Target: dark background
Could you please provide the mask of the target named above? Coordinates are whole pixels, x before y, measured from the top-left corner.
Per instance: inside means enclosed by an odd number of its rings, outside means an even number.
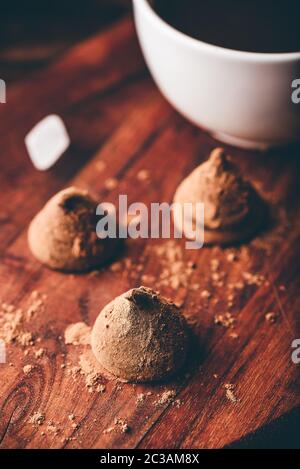
[[[85,0],[81,1],[63,0],[10,0],[6,2],[1,2],[0,9],[0,77],[8,83],[21,80],[59,56],[69,47],[78,41],[95,33],[127,13],[131,6],[130,0]]]

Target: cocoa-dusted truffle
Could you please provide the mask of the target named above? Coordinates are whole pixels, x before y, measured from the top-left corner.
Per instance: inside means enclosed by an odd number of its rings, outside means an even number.
[[[137,382],[158,381],[176,373],[182,366],[186,356],[187,342],[186,323],[175,305],[169,302],[154,291],[145,287],[140,287],[128,291],[110,302],[100,313],[93,327],[91,342],[93,351],[100,364],[113,375],[122,380]]]
[[[76,272],[88,270],[104,263],[114,255],[118,242],[115,238],[98,239],[96,232],[97,217],[96,212],[97,202],[91,198],[87,191],[72,186],[59,192],[49,200],[42,210],[35,216],[30,225],[28,233],[28,242],[33,255],[42,263],[53,269]]]
[[[200,202],[204,203],[204,235],[205,243],[212,244],[228,244],[241,241],[255,233],[262,221],[264,206],[253,187],[241,177],[235,165],[225,153],[222,148],[217,148],[211,154],[208,160],[196,168],[178,187],[174,197],[174,202],[178,204],[178,208],[174,211],[174,222],[176,227],[181,228],[182,206],[186,203],[193,203],[193,223],[195,220],[195,204]],[[192,238],[192,233],[185,233],[187,237]],[[197,228],[194,223],[193,229]]]

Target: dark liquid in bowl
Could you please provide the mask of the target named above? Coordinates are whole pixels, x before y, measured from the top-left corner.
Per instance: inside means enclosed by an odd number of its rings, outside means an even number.
[[[211,44],[231,49],[253,52],[274,53],[300,52],[300,0],[212,0],[154,0],[154,8],[163,19],[178,30],[190,36]]]

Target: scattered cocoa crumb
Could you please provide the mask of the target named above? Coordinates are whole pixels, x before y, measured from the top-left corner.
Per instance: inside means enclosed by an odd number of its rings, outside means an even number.
[[[23,309],[15,307],[13,304],[6,303],[4,302],[0,303],[0,338],[6,343],[16,343],[23,347],[28,347],[33,345],[39,338],[35,339],[33,333],[27,330],[26,329],[26,324],[30,321],[32,316],[43,307],[46,296],[41,294],[37,291],[33,291],[30,296],[31,304],[25,314]]]
[[[237,256],[236,253],[232,252],[229,252],[227,255],[227,261],[229,262],[233,262],[237,260]]]
[[[265,282],[265,278],[263,275],[257,274],[253,274],[249,272],[244,272],[243,275],[243,277],[248,285],[253,285],[260,286]]]
[[[154,276],[147,274],[143,274],[141,278],[142,283],[146,285],[147,286],[151,286],[155,283],[156,279],[155,276]]]
[[[157,396],[159,397],[154,403],[155,406],[161,406],[167,404],[169,404],[173,402],[175,397],[176,397],[176,391],[174,390],[166,390],[168,391],[164,391],[161,395]]]
[[[32,299],[34,300],[38,299],[39,295],[39,292],[37,290],[33,290],[35,291],[32,291],[31,296]]]
[[[114,421],[114,425],[110,427],[103,431],[103,434],[108,434],[113,432],[120,433],[126,433],[130,432],[130,428],[126,420],[121,418],[116,418]]]
[[[120,427],[121,433],[126,433],[130,431],[130,428],[125,420],[123,419],[118,418],[115,422],[116,425]]]
[[[41,348],[37,350],[36,349],[35,354],[34,352],[36,358],[40,358],[43,357],[44,353],[45,355],[45,349]]]
[[[235,298],[234,294],[232,293],[230,293],[227,298],[229,302],[233,302]]]
[[[235,340],[239,338],[239,335],[237,333],[233,332],[229,334],[229,336],[230,338]]]
[[[26,374],[27,374],[31,373],[34,368],[34,366],[29,364],[27,366],[26,364],[23,368],[23,372]]]
[[[226,328],[231,328],[235,326],[236,320],[231,314],[231,313],[228,312],[224,314],[225,315],[219,314],[215,315],[214,322],[216,324]]]
[[[0,338],[4,340],[5,343],[13,342],[14,341],[18,341],[18,337],[23,318],[23,313],[22,309],[16,309],[13,305],[9,304],[3,302],[0,306]]]
[[[81,368],[78,366],[74,366],[69,369],[68,368],[68,373],[74,378],[76,378],[81,371]]]
[[[118,185],[118,180],[115,178],[107,178],[109,179],[105,180],[104,185],[107,190],[114,190]]]
[[[224,271],[220,272],[212,272],[211,277],[212,282],[215,287],[220,287],[218,288],[224,287],[225,282],[224,280],[226,275]]]
[[[123,259],[124,265],[125,268],[127,269],[131,269],[133,264],[132,259],[129,257],[127,257]]]
[[[136,402],[139,403],[144,402],[146,398],[145,394],[144,393],[140,393],[140,395],[139,393],[136,399]]]
[[[40,412],[35,412],[29,419],[29,423],[30,423],[34,426],[39,425],[39,426],[43,424],[45,420],[45,415]]]
[[[98,277],[100,273],[100,271],[98,270],[94,270],[92,271],[87,275],[90,277]]]
[[[236,281],[238,282],[228,284],[229,291],[230,290],[239,290],[239,291],[244,289],[245,287],[245,282],[243,281]]]
[[[174,240],[169,240],[163,244],[152,248],[152,252],[156,255],[157,261],[160,268],[160,274],[155,283],[157,288],[167,287],[177,291],[180,287],[187,288],[190,286],[190,278],[195,268],[194,263],[184,261],[182,249]],[[183,299],[179,297],[174,302],[182,303]],[[149,246],[148,249],[151,249]]]
[[[95,391],[101,394],[105,392],[106,390],[106,386],[102,384],[98,384],[95,389]]]
[[[210,299],[212,295],[211,294],[208,290],[203,290],[200,295],[202,297],[200,298],[206,299]]]
[[[180,399],[176,399],[176,400],[172,402],[172,405],[177,408],[180,408],[182,405],[182,401]]]
[[[30,332],[20,332],[18,337],[18,341],[21,346],[25,347],[34,345],[34,338],[32,333]]]
[[[26,312],[28,319],[29,319],[33,316],[39,311],[43,309],[44,305],[44,301],[47,297],[46,295],[34,290],[31,294],[31,303]]]
[[[60,441],[64,444],[72,441],[76,441],[77,438],[75,437],[66,437],[64,438]]]
[[[123,270],[122,263],[120,262],[116,262],[114,263],[110,266],[110,270],[113,272],[119,272]]]
[[[234,392],[233,392],[236,386],[232,384],[225,384],[226,395],[227,399],[233,403],[235,403],[239,402],[239,399],[235,396]]]
[[[67,327],[65,331],[64,338],[65,336],[65,344],[80,345],[86,345],[90,344],[90,338],[91,328],[88,326],[83,322],[77,322],[79,323],[72,324]]]
[[[58,435],[60,433],[60,429],[61,428],[57,427],[52,421],[48,423],[46,429],[47,433],[51,433],[55,435]]]
[[[150,174],[148,170],[144,169],[140,170],[137,174],[137,179],[142,182],[145,181],[149,180],[150,176]]]
[[[220,266],[220,261],[217,259],[211,259],[210,264],[211,272],[217,272],[219,270]]]
[[[3,302],[2,301],[1,308],[3,313],[12,313],[14,312],[19,313],[23,311],[19,309],[20,310],[15,311],[15,309],[14,305]]]
[[[268,322],[273,323],[274,323],[278,320],[279,316],[280,315],[274,312],[269,312],[265,314],[265,318]]]
[[[187,264],[187,266],[193,270],[194,270],[198,267],[197,266],[196,262],[192,261],[189,261]]]

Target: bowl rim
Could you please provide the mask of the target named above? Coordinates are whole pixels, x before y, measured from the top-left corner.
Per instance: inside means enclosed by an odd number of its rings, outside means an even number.
[[[300,60],[300,52],[273,53],[253,52],[232,49],[214,45],[192,37],[180,31],[168,23],[156,13],[156,12],[149,2],[149,0],[133,0],[134,7],[138,5],[142,8],[144,13],[153,24],[158,27],[163,29],[165,33],[174,39],[196,50],[204,52],[211,53],[224,57],[248,61],[267,63],[291,62],[296,60]]]

